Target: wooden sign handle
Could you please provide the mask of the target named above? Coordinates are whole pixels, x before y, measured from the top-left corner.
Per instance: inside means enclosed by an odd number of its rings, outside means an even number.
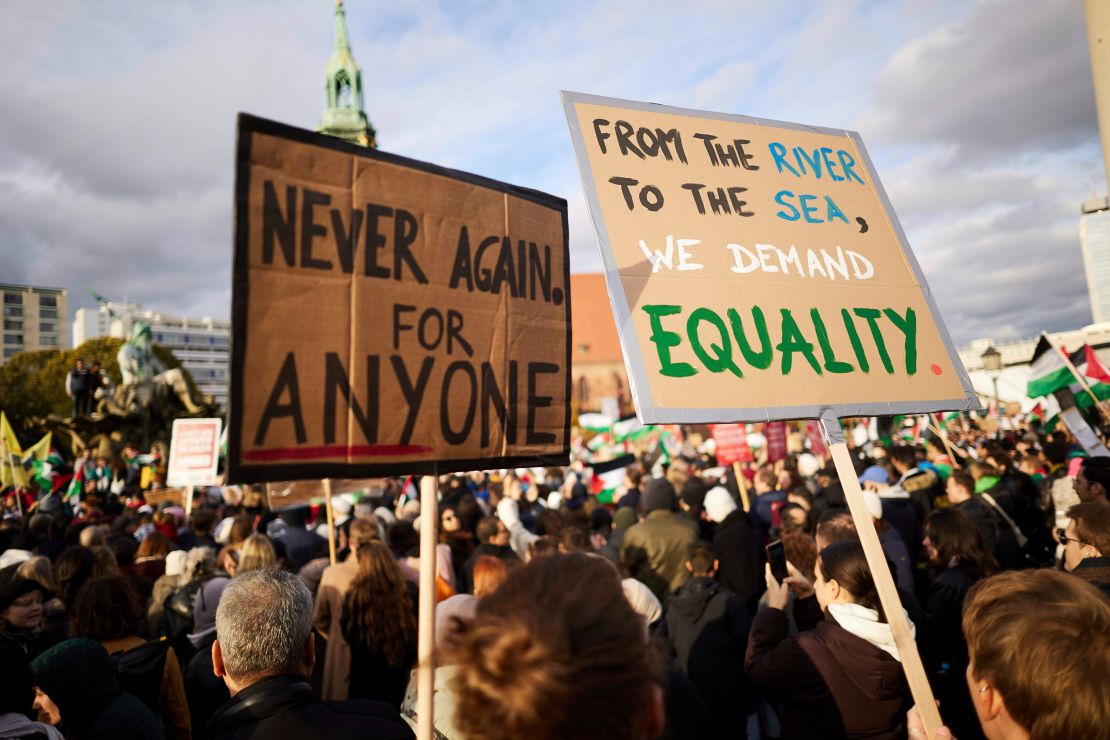
[[[838,417],[823,415],[820,420],[827,444],[831,454],[881,602],[901,657],[901,663],[914,700],[922,718],[927,737],[932,738],[943,724],[903,608],[885,555],[883,551],[871,516],[863,499],[863,493],[845,441]]]
[[[436,583],[436,550],[438,519],[438,504],[437,497],[438,477],[435,473],[422,476],[420,483],[420,551],[419,576],[417,699],[417,740],[433,740],[434,728],[433,700],[435,659],[434,652],[434,618]]]
[[[326,517],[328,532],[329,556],[330,564],[335,565],[337,561],[335,525],[333,508],[332,503],[332,487],[330,478],[325,478],[323,481]]]
[[[750,506],[749,495],[746,478],[742,473],[742,470],[739,462],[733,462],[732,465],[740,497],[745,511],[750,511]]]

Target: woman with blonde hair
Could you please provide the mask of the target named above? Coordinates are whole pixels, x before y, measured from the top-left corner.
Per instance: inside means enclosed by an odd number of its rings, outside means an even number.
[[[239,547],[239,554],[238,561],[228,573],[233,576],[253,570],[264,570],[272,568],[277,561],[276,552],[269,538],[262,534],[256,533],[246,538]]]
[[[375,699],[399,708],[403,700],[409,673],[416,661],[417,633],[416,606],[416,588],[403,575],[394,555],[383,543],[372,541],[357,549],[359,572],[345,597],[340,623],[342,634],[352,650],[348,699]]]

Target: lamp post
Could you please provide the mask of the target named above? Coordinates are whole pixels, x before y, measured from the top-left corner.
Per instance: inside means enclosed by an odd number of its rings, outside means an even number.
[[[996,429],[996,438],[1000,438],[1001,426],[1001,404],[998,391],[998,381],[1002,368],[1002,354],[990,344],[981,356],[984,368],[987,372],[992,373],[992,378],[994,397],[998,411],[998,429]]]

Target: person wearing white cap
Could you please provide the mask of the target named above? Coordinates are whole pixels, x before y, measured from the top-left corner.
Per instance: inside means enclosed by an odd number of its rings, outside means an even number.
[[[719,486],[710,490],[706,495],[704,503],[705,513],[716,525],[712,541],[712,551],[718,562],[716,578],[723,587],[737,594],[747,607],[750,613],[754,614],[760,597],[765,589],[763,570],[764,555],[762,534],[759,528],[737,504],[731,493],[725,487]]]

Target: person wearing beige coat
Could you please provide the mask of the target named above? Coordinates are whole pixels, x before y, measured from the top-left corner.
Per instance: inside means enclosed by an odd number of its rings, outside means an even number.
[[[328,567],[323,571],[316,596],[314,623],[315,629],[326,641],[323,675],[322,696],[323,700],[346,700],[348,695],[351,660],[350,648],[343,636],[340,624],[345,596],[358,573],[358,547],[378,539],[378,527],[372,519],[360,517],[351,521],[349,535],[350,553],[344,561]]]

